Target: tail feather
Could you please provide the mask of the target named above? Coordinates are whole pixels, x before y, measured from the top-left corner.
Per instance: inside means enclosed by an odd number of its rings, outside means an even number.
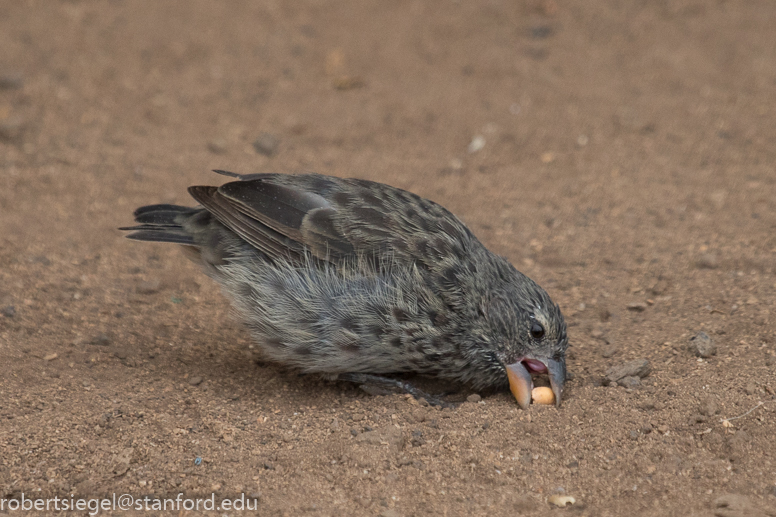
[[[267,178],[276,175],[272,173],[237,174],[229,171],[221,170],[212,170],[216,173],[225,176],[239,179],[241,181],[247,181],[251,180]]]
[[[137,208],[134,212],[134,215],[137,216],[150,212],[161,211],[174,211],[178,213],[191,213],[197,211],[198,209],[194,207],[187,207],[178,205],[168,204],[155,204],[153,205],[148,205]]]
[[[181,225],[169,224],[143,224],[129,227],[121,227],[117,229],[124,231],[131,231],[148,230],[152,231],[166,229],[171,229],[173,230],[182,228]]]
[[[135,240],[159,242],[167,242],[188,245],[195,245],[193,236],[182,227],[182,221],[202,209],[168,204],[158,204],[141,207],[134,212],[135,220],[140,225],[119,228],[120,230],[131,231],[126,237]]]
[[[138,215],[135,216],[135,221],[139,223],[157,225],[177,225],[176,220],[181,214],[181,212],[167,211],[157,211],[153,212],[149,212]]]
[[[127,238],[135,240],[157,242],[163,242],[174,243],[193,246],[195,243],[192,236],[186,234],[181,232],[173,232],[163,231],[161,228],[157,230],[144,230],[134,231],[126,236]]]

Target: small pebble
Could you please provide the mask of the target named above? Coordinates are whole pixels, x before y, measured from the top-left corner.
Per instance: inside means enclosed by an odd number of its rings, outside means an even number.
[[[648,399],[638,405],[639,409],[646,411],[651,411],[655,409],[655,404],[653,400],[652,399]]]
[[[270,157],[274,156],[277,151],[280,142],[278,138],[272,134],[268,133],[262,133],[253,143],[254,150],[260,154]]]
[[[614,356],[617,352],[618,351],[618,347],[613,345],[611,346],[605,347],[601,353],[603,358],[610,358]]]
[[[207,142],[207,148],[211,153],[220,155],[227,153],[227,145],[225,140],[221,139],[217,139]]]
[[[700,255],[696,261],[696,266],[701,269],[714,269],[718,267],[719,263],[718,259],[716,255],[712,253],[706,253],[701,255]]]
[[[106,346],[111,343],[109,342],[111,341],[109,336],[103,333],[101,333],[94,337],[90,342],[90,344],[102,346]]]
[[[203,382],[203,378],[198,376],[193,376],[188,379],[188,383],[192,386],[196,386],[202,383]]]
[[[654,295],[663,295],[668,289],[669,285],[666,279],[658,279],[648,290]]]
[[[426,441],[423,437],[423,435],[422,431],[418,430],[412,432],[411,445],[414,447],[418,447],[423,445],[427,442]]]
[[[575,497],[563,495],[558,494],[554,494],[548,497],[548,502],[558,507],[564,507],[569,504],[574,505],[576,502]]]
[[[486,141],[484,136],[480,135],[476,135],[469,144],[467,150],[470,153],[475,153],[481,150],[485,147]]]
[[[463,170],[464,166],[464,164],[462,160],[458,158],[454,158],[449,161],[448,167],[451,172],[459,172]]]
[[[634,377],[643,378],[649,375],[651,368],[650,362],[646,359],[637,359],[616,366],[610,367],[606,373],[606,379],[609,384],[617,384],[617,382],[626,377]]]
[[[472,394],[467,397],[467,401],[469,402],[476,403],[481,401],[482,399],[482,397],[478,394]]]
[[[160,280],[156,279],[150,279],[152,280],[144,281],[140,282],[136,287],[136,292],[140,294],[153,294],[159,291],[161,284]]]
[[[716,401],[711,397],[707,397],[701,401],[700,405],[698,409],[701,415],[709,416],[713,416],[719,412],[719,407]]]
[[[628,376],[621,379],[617,382],[620,386],[633,389],[637,388],[641,386],[641,381],[639,377],[633,376]]]
[[[690,340],[690,346],[692,351],[698,356],[702,358],[708,358],[717,354],[717,347],[715,342],[704,332],[700,332]]]
[[[647,304],[643,302],[633,302],[635,303],[630,303],[626,306],[628,310],[636,312],[642,312],[646,310],[647,306]]]

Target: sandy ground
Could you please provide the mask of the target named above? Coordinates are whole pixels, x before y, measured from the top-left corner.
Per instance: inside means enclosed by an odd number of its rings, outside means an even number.
[[[776,516],[776,297],[776,3],[685,0],[666,2],[551,0],[281,2],[2,0],[0,12],[0,498],[111,495],[258,497],[259,515],[377,515]],[[139,205],[160,202],[190,203],[186,186],[222,182],[214,167],[244,173],[309,171],[383,181],[436,200],[460,216],[483,241],[545,287],[561,306],[569,323],[571,380],[564,406],[519,409],[508,393],[487,395],[451,410],[426,407],[402,395],[371,396],[354,386],[305,377],[256,360],[253,345],[218,290],[175,246],[130,242],[118,232]],[[607,369],[643,357],[652,372],[629,388],[604,385]],[[697,333],[707,333],[717,353],[699,359]],[[573,496],[577,503],[560,510],[547,501],[555,494]]]

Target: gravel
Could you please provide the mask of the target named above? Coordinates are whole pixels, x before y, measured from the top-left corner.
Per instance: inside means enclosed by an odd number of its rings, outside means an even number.
[[[717,354],[717,346],[713,339],[709,335],[704,332],[701,332],[691,338],[690,343],[691,350],[698,356],[702,358],[708,358]]]

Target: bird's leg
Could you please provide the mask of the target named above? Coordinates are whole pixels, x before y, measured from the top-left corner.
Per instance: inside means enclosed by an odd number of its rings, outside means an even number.
[[[416,399],[425,399],[431,406],[450,407],[455,407],[454,404],[444,401],[437,397],[428,394],[409,383],[396,379],[373,374],[357,373],[346,373],[338,375],[337,380],[341,381],[354,383],[393,391],[397,390],[411,395]]]

